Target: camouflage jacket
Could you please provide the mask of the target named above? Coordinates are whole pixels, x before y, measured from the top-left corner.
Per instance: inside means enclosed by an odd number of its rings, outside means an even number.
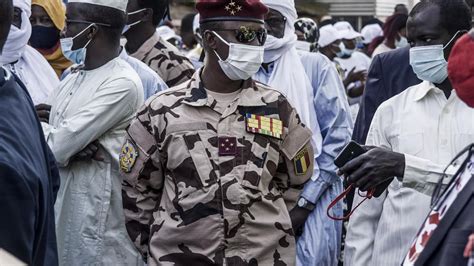
[[[155,96],[148,100],[128,129],[128,137],[122,149],[121,166],[124,178],[122,191],[127,230],[132,240],[148,261],[148,265],[295,265],[295,241],[288,210],[294,206],[305,183],[312,176],[313,162],[313,149],[310,143],[311,131],[302,124],[295,110],[280,93],[250,80],[244,83],[243,89],[235,101],[222,113],[215,110],[216,101],[207,93],[197,72],[190,81]]]
[[[180,51],[170,43],[162,39],[156,33],[145,42],[136,52],[130,55],[135,58],[138,59],[146,64],[152,69],[164,80],[168,87],[172,87],[180,84],[190,79],[195,71],[193,65],[189,59],[182,55]]]

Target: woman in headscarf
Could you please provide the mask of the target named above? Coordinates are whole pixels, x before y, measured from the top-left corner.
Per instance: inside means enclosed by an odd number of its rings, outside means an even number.
[[[59,40],[60,40],[60,33],[63,29],[65,25],[65,10],[61,0],[33,0],[31,9],[32,13],[30,19],[32,26],[32,34],[30,40],[30,45],[42,54],[46,59],[59,77],[61,76],[65,69],[71,66],[72,64],[69,60],[65,58],[62,52]]]
[[[45,103],[51,91],[59,86],[59,79],[51,67],[42,55],[28,44],[32,31],[32,27],[29,19],[31,14],[31,0],[13,0],[13,4],[15,9],[13,22],[10,28],[10,31],[2,53],[0,56],[0,66],[3,66],[15,74],[23,83],[27,89],[35,105]]]

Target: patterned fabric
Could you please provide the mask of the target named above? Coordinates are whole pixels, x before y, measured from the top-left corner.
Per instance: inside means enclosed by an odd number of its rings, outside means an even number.
[[[170,87],[178,85],[190,79],[195,71],[193,65],[190,60],[183,56],[179,50],[171,44],[161,38],[156,33],[148,40],[134,53],[129,55],[140,60],[146,64],[156,72],[166,83]]]
[[[151,98],[140,111],[128,130],[128,139],[138,145],[139,155],[130,173],[124,173],[123,192],[123,201],[128,232],[132,240],[147,259],[148,265],[295,265],[295,239],[288,211],[294,206],[305,183],[312,175],[311,166],[305,175],[297,175],[294,165],[295,156],[305,148],[312,159],[311,131],[302,124],[295,110],[281,94],[251,80],[244,82],[242,92],[222,113],[215,108],[218,104],[211,94],[207,94],[197,72],[190,81]],[[282,121],[284,132],[281,140],[262,134],[251,133],[246,130],[245,117],[247,113]],[[237,145],[233,155],[219,154],[219,151],[231,152],[233,142]]]
[[[405,266],[415,265],[416,262],[419,256],[423,251],[431,236],[456,199],[458,195],[472,178],[474,178],[474,154],[469,163],[467,163],[464,170],[460,172],[460,174],[446,192],[444,200],[440,202],[436,209],[432,210],[409,250],[403,264]]]

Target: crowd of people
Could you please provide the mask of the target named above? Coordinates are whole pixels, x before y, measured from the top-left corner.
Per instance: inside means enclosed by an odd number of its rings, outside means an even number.
[[[464,0],[422,0],[410,10],[400,3],[384,22],[375,18],[368,21],[359,32],[351,23],[325,16],[318,20],[298,16],[294,0],[196,0],[196,12],[183,17],[179,34],[171,21],[169,0],[0,0],[0,213],[0,265],[220,265],[321,265],[325,266],[474,265],[474,57],[470,54],[474,46],[471,11]]]

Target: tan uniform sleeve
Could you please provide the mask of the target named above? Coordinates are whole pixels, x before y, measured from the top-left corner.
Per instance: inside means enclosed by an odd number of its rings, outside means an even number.
[[[310,129],[303,125],[297,115],[296,111],[294,109],[291,115],[287,133],[283,141],[281,150],[283,159],[278,168],[278,174],[281,180],[287,180],[287,186],[284,190],[284,198],[289,211],[295,206],[305,184],[311,177],[313,173],[314,155],[314,151],[311,142],[312,133]]]
[[[120,159],[120,167],[123,178],[122,189],[122,195],[126,226],[127,231],[132,241],[141,253],[145,261],[148,255],[148,246],[150,231],[150,226],[153,221],[153,211],[159,202],[161,197],[163,185],[163,173],[155,140],[152,133],[144,126],[150,123],[147,115],[141,115],[132,122],[128,130],[126,140],[121,152]]]

